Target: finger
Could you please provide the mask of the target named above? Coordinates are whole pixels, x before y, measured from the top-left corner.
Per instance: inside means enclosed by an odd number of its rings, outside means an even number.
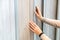
[[[31,24],[35,27],[37,27],[36,22],[35,24],[32,20]]]
[[[30,27],[29,29],[34,32],[36,31]]]
[[[30,24],[29,23],[31,29],[32,28],[34,30],[35,30],[34,26]]]
[[[42,16],[41,11],[37,5],[38,14],[41,16]]]
[[[35,31],[37,27],[36,26],[32,20],[30,25],[31,27],[34,31]]]
[[[36,28],[41,29],[39,27],[36,23],[32,22],[32,23],[34,26]]]
[[[34,30],[33,26],[29,24],[29,27],[33,29]]]
[[[36,22],[35,24],[32,20],[31,23],[32,24],[30,24],[33,29],[35,30],[36,27],[39,28],[36,24]]]
[[[37,5],[36,7],[36,11],[39,13],[37,14],[41,13],[40,9]]]
[[[39,11],[36,6],[35,12],[36,10],[37,14],[39,14],[38,10]]]
[[[30,26],[29,28],[30,30],[34,32],[34,31]]]
[[[30,25],[29,29],[30,27],[33,31],[34,30]]]
[[[34,27],[30,21],[29,25],[34,31]]]
[[[34,24],[30,26],[35,30],[37,29],[35,28],[39,29],[39,27],[32,21],[31,23]],[[34,26],[33,27],[33,25],[34,25]]]
[[[35,11],[34,11],[37,17],[39,17],[39,14]]]
[[[33,24],[31,20],[29,23],[32,27],[33,28],[35,28],[34,24]]]

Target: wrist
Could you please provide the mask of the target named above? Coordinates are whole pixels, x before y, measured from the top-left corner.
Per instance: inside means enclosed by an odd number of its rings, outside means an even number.
[[[43,18],[42,16],[41,21],[44,22],[45,20],[44,16]]]
[[[39,21],[43,21],[44,17],[38,18],[41,20]]]
[[[39,37],[41,37],[44,33],[43,32],[39,34]]]
[[[39,29],[38,34],[39,36],[39,34],[43,33],[41,29]]]

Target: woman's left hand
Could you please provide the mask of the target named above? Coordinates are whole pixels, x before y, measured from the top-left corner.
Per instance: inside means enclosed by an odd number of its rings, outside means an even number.
[[[29,29],[38,35],[41,33],[42,33],[42,31],[33,21],[29,21]]]

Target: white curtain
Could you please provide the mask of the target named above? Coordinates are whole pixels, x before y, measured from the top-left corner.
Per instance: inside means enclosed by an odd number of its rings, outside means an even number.
[[[14,6],[14,0],[0,0],[0,40],[15,40],[15,19]]]

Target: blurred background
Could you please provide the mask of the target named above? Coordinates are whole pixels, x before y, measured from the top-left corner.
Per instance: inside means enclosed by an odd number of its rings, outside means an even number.
[[[0,0],[0,40],[17,40],[17,27],[16,27],[16,22],[15,21],[16,21],[16,16],[15,16],[16,15],[16,8],[17,8],[16,5],[17,4],[17,0]],[[15,2],[16,2],[16,3]],[[15,8],[16,7],[16,8]]]
[[[0,0],[0,40],[40,40],[40,38],[38,37],[39,36],[33,33],[27,28],[27,23],[28,25],[29,20],[33,20],[42,30],[45,34],[53,40],[60,40],[60,29],[58,28],[54,28],[53,26],[43,23],[37,19],[37,18],[34,13],[34,10],[36,6],[39,6],[42,14],[44,17],[52,19],[60,20],[60,0]]]

